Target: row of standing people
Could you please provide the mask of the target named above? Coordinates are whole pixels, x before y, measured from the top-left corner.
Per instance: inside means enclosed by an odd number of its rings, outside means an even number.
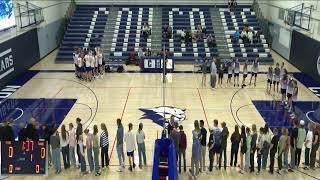
[[[59,174],[61,171],[61,161],[60,152],[61,152],[65,170],[71,167],[80,168],[82,174],[88,174],[86,167],[86,162],[88,162],[90,172],[95,174],[97,176],[101,175],[101,169],[107,168],[109,165],[109,136],[107,128],[105,124],[101,122],[100,129],[100,135],[98,126],[94,124],[92,133],[88,128],[83,131],[83,127],[81,123],[81,119],[77,118],[76,127],[70,122],[68,132],[64,123],[61,127],[60,133],[56,128],[50,138],[50,143],[52,151],[52,162],[54,166],[55,173]],[[134,158],[134,153],[138,146],[139,162],[139,169],[147,165],[145,149],[145,136],[142,123],[139,124],[138,132],[133,133],[133,124],[129,123],[128,130],[125,134],[124,129],[120,119],[117,119],[117,136],[116,138],[117,142],[116,146],[119,162],[119,172],[121,172],[125,169],[124,162],[125,158],[123,148],[123,142],[126,143],[127,154],[129,162],[129,170],[133,171],[136,166]],[[99,162],[101,159],[101,167]],[[76,154],[78,158],[76,159]]]

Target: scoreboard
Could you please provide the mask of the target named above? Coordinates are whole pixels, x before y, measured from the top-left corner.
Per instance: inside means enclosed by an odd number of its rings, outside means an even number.
[[[46,169],[47,163],[46,165],[47,153],[46,142],[42,140],[38,141],[1,141],[1,174],[12,175],[46,175]]]

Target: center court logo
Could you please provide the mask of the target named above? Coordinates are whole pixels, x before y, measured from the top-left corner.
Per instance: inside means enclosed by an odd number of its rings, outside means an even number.
[[[14,72],[14,66],[12,53],[12,49],[10,49],[12,48],[8,49],[0,53],[0,80],[2,79],[6,76],[13,72]]]
[[[160,126],[167,126],[169,121],[172,115],[174,118],[175,122],[181,122],[185,120],[186,120],[186,112],[185,114],[186,109],[183,109],[170,106],[158,106],[160,107],[150,108],[139,108],[140,111],[144,112],[143,117],[139,118],[142,119],[149,119]]]

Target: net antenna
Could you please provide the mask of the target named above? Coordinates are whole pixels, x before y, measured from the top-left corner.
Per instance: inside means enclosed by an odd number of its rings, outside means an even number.
[[[166,76],[166,57],[165,42],[163,45],[163,58],[161,62],[162,64],[162,85],[163,101],[163,114],[164,122],[163,129],[168,131],[168,126],[166,128],[166,121],[167,123],[166,114],[166,109],[165,92]],[[170,132],[167,132],[167,133],[168,134]]]

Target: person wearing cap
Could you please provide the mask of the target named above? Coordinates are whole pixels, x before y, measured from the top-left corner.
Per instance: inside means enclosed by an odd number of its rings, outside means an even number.
[[[224,168],[226,171],[227,157],[226,152],[227,144],[227,140],[229,136],[229,132],[225,122],[222,122],[221,125],[222,129],[220,138],[221,138],[220,140],[221,144],[221,148],[219,162],[219,169],[221,169],[222,154],[224,157],[223,156],[224,162]]]
[[[298,167],[299,167],[301,156],[302,149],[304,142],[306,138],[306,131],[304,127],[305,123],[303,120],[300,120],[300,126],[298,130],[297,145],[296,144],[295,159],[296,159],[295,166]]]

